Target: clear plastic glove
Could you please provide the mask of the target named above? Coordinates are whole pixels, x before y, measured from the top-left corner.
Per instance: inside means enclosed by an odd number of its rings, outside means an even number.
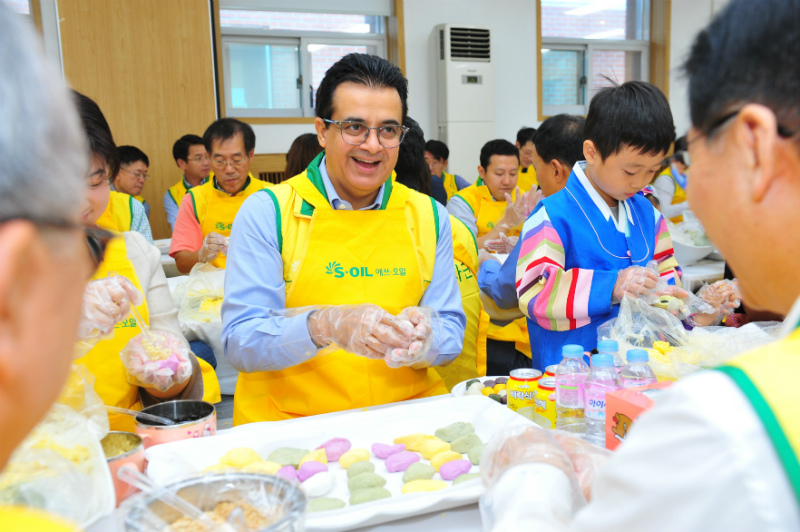
[[[113,275],[108,277],[91,281],[87,284],[83,298],[83,314],[79,326],[78,335],[80,339],[100,338],[109,334],[113,331],[115,325],[125,318],[130,312],[131,305],[140,306],[144,299],[143,295],[127,278],[117,275]]]
[[[541,463],[551,465],[559,469],[577,486],[577,480],[574,473],[574,467],[568,456],[549,432],[541,427],[528,425],[518,425],[498,433],[489,441],[481,459],[481,477],[484,485],[488,490],[495,484],[507,470],[519,465],[530,463]]]
[[[574,434],[560,430],[554,430],[552,435],[569,458],[573,466],[573,470],[584,497],[588,503],[591,499],[591,488],[597,472],[602,468],[612,455],[611,451],[592,444]]]
[[[218,233],[210,232],[204,239],[203,244],[198,253],[198,261],[202,263],[207,263],[212,261],[217,257],[219,253],[226,255],[228,247],[228,238]]]
[[[501,232],[499,239],[488,240],[484,242],[484,248],[489,251],[504,254],[510,254],[513,249],[517,244],[519,237],[515,236],[508,237],[505,233]]]
[[[497,227],[508,229],[521,225],[527,218],[534,209],[543,196],[541,191],[532,189],[523,194],[519,191],[521,190],[517,186],[514,201],[509,194],[505,193],[505,198],[507,205],[503,217]]]
[[[501,262],[494,254],[489,252],[482,248],[479,250],[478,257],[479,266],[488,260],[492,260],[499,263]]]
[[[316,346],[323,347],[334,344],[351,353],[373,359],[384,359],[388,350],[397,348],[409,350],[415,333],[415,327],[408,322],[390,314],[376,304],[363,304],[359,305],[344,305],[324,307],[310,314],[307,323],[310,335]]]
[[[396,318],[414,329],[408,348],[393,348],[386,352],[385,361],[388,367],[395,368],[409,366],[415,369],[421,369],[433,365],[438,354],[430,352],[433,339],[433,333],[438,324],[440,329],[441,318],[438,313],[430,307],[407,307]]]
[[[165,331],[150,331],[149,334],[141,333],[131,339],[120,353],[120,357],[126,370],[128,382],[136,386],[155,389],[165,392],[174,386],[181,384],[190,378],[192,374],[192,365],[188,345],[183,339]]]
[[[634,297],[645,296],[651,294],[656,287],[659,280],[659,274],[650,269],[638,266],[632,266],[618,272],[618,277],[612,292],[612,302],[621,302],[626,295]]]
[[[718,325],[725,317],[735,311],[741,303],[741,293],[736,280],[722,280],[709,285],[704,285],[698,292],[699,299],[712,307],[715,311],[704,314],[695,316],[694,319],[697,325],[706,326]]]

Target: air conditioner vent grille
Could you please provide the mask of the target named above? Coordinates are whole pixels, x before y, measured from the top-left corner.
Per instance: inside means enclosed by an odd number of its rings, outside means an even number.
[[[486,29],[466,28],[450,27],[450,55],[452,61],[477,61],[490,62],[490,31]]]

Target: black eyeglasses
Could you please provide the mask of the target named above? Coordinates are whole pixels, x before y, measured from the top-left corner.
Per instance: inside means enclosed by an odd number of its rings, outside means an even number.
[[[108,244],[115,236],[113,233],[96,226],[85,226],[65,220],[46,218],[37,218],[26,216],[11,216],[13,217],[0,218],[0,224],[16,220],[24,220],[35,224],[36,226],[66,230],[82,230],[85,234],[85,239],[89,249],[95,271],[103,261]]]
[[[706,136],[708,137],[712,136],[714,132],[720,128],[726,123],[738,115],[742,108],[737,109],[737,110],[727,113],[720,117],[714,120],[706,130]],[[792,138],[796,133],[778,123],[777,126],[777,132],[780,137],[785,138]]]

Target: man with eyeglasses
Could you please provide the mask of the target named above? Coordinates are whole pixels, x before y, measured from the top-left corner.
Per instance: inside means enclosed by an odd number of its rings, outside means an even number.
[[[111,190],[130,195],[144,206],[146,217],[149,217],[150,210],[150,206],[141,195],[143,187],[148,178],[149,159],[145,153],[137,147],[127,145],[118,147],[120,170],[112,180],[111,185]]]
[[[163,199],[163,203],[167,219],[173,230],[180,205],[188,190],[206,183],[209,179],[210,165],[210,159],[202,138],[196,135],[186,134],[176,141],[173,146],[173,156],[177,165],[183,172],[183,178],[165,192]]]
[[[594,476],[585,472],[591,461],[580,441],[559,445],[546,431],[526,428],[490,442],[480,464],[486,492],[481,501],[484,531],[711,531],[800,530],[800,387],[796,386],[800,367],[800,277],[796,274],[800,256],[800,241],[794,228],[800,227],[800,109],[800,0],[732,0],[695,39],[685,64],[692,126],[687,136],[693,175],[688,182],[690,206],[737,274],[745,303],[787,315],[776,342],[736,357],[716,369],[691,374],[660,394],[652,410],[638,418],[611,460]]]
[[[400,70],[384,59],[364,54],[348,54],[328,70],[318,89],[315,126],[320,145],[325,149],[302,173],[281,184],[253,195],[242,207],[232,233],[223,307],[223,341],[229,361],[240,373],[234,400],[234,424],[299,417],[447,393],[446,387],[432,366],[447,365],[461,352],[466,320],[453,267],[452,235],[448,213],[438,202],[393,181],[392,176],[405,130],[402,124],[407,114],[407,82]]]
[[[149,160],[146,154],[134,146],[118,146],[118,150],[120,166],[116,176],[112,176],[110,195],[107,206],[97,222],[98,226],[108,230],[122,233],[128,231],[134,231],[143,235],[149,243],[153,243],[151,228],[148,220],[150,205],[146,203],[140,194],[146,180]]]
[[[266,182],[255,179],[249,171],[255,149],[255,134],[248,124],[232,118],[223,118],[212,123],[204,133],[203,142],[211,158],[211,165],[214,175],[204,184],[187,191],[191,201],[181,202],[175,222],[169,256],[175,258],[177,269],[186,275],[198,263],[209,263],[219,268],[225,268],[228,242],[234,220],[245,199],[254,193],[271,185]]]

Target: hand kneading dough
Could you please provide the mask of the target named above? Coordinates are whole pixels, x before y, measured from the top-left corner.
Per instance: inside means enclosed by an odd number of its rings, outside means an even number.
[[[410,493],[435,491],[448,487],[447,483],[441,480],[415,480],[404,484],[401,490],[404,494]]]
[[[427,464],[419,462],[411,464],[404,474],[402,479],[404,483],[407,483],[416,480],[428,480],[432,479],[436,472],[434,468]]]
[[[315,498],[308,501],[307,508],[307,513],[334,510],[345,507],[346,503],[340,499],[332,498]]]
[[[468,452],[468,457],[472,464],[476,465],[480,465],[481,457],[483,453],[485,445],[483,444],[472,447]]]
[[[418,452],[424,442],[436,438],[433,436],[428,434],[418,433],[408,435],[399,437],[393,440],[393,444],[405,444],[406,450]]]
[[[278,463],[284,466],[290,465],[295,467],[299,466],[302,459],[309,454],[309,450],[282,447],[275,450],[269,455],[268,460]]]
[[[382,487],[386,484],[386,479],[381,476],[374,473],[363,473],[348,480],[348,487],[351,492],[354,492],[362,489]]]
[[[451,445],[437,438],[426,441],[422,444],[419,451],[422,457],[429,460],[435,456],[435,455],[445,451],[451,450]]]
[[[282,466],[277,463],[269,461],[257,461],[259,462],[254,462],[242,468],[242,471],[248,473],[258,473],[270,475],[276,475],[278,471]]]
[[[449,443],[451,443],[464,436],[474,433],[474,428],[471,423],[463,422],[457,422],[445,427],[435,430],[435,436],[440,439]]]
[[[343,454],[339,459],[339,462],[342,468],[347,469],[352,465],[357,462],[362,461],[367,461],[371,458],[368,449],[358,448],[356,449],[352,449]]]
[[[443,464],[454,460],[458,460],[462,459],[462,455],[458,453],[451,451],[445,451],[434,456],[431,460],[431,466],[438,472]]]
[[[302,466],[304,463],[312,461],[318,462],[324,464],[328,463],[327,453],[325,448],[321,448],[310,452],[305,456],[301,460],[299,465]]]
[[[259,462],[263,460],[253,449],[245,447],[233,449],[224,454],[218,464],[232,467],[241,468],[255,462]]]
[[[367,489],[362,489],[352,493],[350,499],[350,504],[353,505],[369,502],[377,500],[391,497],[391,493],[384,488],[369,488]]]
[[[461,454],[468,453],[471,448],[477,445],[481,445],[483,443],[477,435],[473,434],[469,434],[458,439],[451,444],[451,448],[454,452],[463,453]]]
[[[369,461],[361,461],[353,464],[347,469],[347,474],[348,478],[352,478],[358,475],[365,473],[374,473],[375,469],[375,465]]]

